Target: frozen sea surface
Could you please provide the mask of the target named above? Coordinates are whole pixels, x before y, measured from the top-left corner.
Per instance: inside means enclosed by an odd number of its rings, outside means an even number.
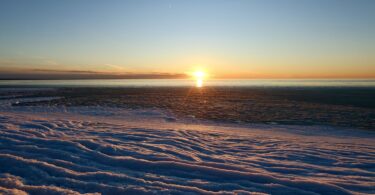
[[[132,110],[109,109],[98,107],[47,108],[39,107],[10,109],[5,102],[0,108],[0,194],[82,194],[87,193],[110,194],[242,194],[375,194],[375,133],[371,131],[352,131],[327,127],[282,126],[270,125],[247,126],[212,123],[186,122],[157,110]]]

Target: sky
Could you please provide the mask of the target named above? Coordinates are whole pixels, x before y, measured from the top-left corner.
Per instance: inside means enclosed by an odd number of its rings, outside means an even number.
[[[205,71],[211,78],[375,78],[375,1],[371,0],[151,0],[32,0],[0,0],[0,79],[9,78],[52,78],[57,77],[68,78],[72,75],[78,78],[92,78],[99,74],[104,78],[172,78],[188,75],[197,70]]]

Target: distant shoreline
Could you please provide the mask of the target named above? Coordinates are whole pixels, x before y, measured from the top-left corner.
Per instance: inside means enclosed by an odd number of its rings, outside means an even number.
[[[31,80],[20,80],[14,79],[12,80],[0,79],[0,87],[56,87],[60,88],[69,87],[196,87],[196,80],[192,79],[68,79],[57,79],[49,80],[45,79]],[[206,87],[369,87],[375,88],[375,79],[209,79],[207,80],[203,80],[203,88]]]

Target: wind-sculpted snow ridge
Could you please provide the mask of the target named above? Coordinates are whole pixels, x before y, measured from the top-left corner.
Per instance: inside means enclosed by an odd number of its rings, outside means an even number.
[[[86,193],[109,194],[179,194],[183,193],[200,194],[375,194],[375,145],[373,132],[364,132],[354,136],[347,135],[339,137],[333,136],[280,131],[276,129],[258,129],[254,128],[184,124],[173,121],[169,122],[144,122],[125,120],[110,120],[111,117],[85,116],[62,113],[58,115],[45,116],[22,113],[2,112],[0,116],[0,194],[82,194]]]

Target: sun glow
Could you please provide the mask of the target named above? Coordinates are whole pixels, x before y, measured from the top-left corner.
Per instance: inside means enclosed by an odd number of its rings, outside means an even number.
[[[203,86],[203,80],[206,76],[205,72],[201,71],[195,71],[193,74],[193,76],[196,81],[196,87],[200,88],[201,87]]]
[[[203,79],[205,77],[205,73],[202,71],[198,71],[194,72],[194,77],[197,79]]]

